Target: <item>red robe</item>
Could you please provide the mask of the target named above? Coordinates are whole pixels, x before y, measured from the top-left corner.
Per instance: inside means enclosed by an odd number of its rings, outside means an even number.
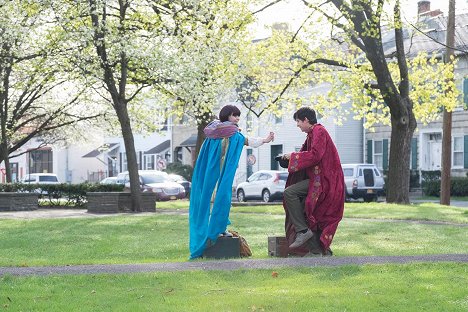
[[[305,200],[305,213],[309,228],[320,235],[320,244],[323,252],[328,250],[336,231],[338,224],[342,218],[343,214],[345,198],[344,178],[339,156],[335,146],[331,138],[325,128],[319,124],[315,124],[309,131],[306,139],[300,151],[291,153],[288,170],[290,174],[286,183],[286,187],[308,178],[310,181],[308,194]],[[291,244],[295,239],[296,232],[293,225],[290,221],[289,215],[284,202],[283,203],[286,215],[285,227],[288,243]],[[290,253],[303,255],[310,251],[305,247],[290,250]]]

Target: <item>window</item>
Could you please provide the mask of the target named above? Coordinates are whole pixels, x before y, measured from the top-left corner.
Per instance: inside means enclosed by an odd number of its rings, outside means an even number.
[[[379,168],[383,168],[383,142],[381,141],[374,141],[374,154],[373,161],[375,165]]]
[[[50,150],[36,150],[30,151],[29,156],[29,172],[32,173],[49,173],[53,172],[53,155],[52,150],[48,149]]]
[[[453,167],[458,167],[463,168],[464,162],[464,138],[462,137],[454,137],[453,140],[453,156],[452,154],[453,160]]]
[[[355,171],[351,168],[345,168],[347,169],[343,169],[344,176],[348,177],[352,177],[354,173],[353,171]]]
[[[251,132],[253,129],[253,119],[252,114],[250,111],[247,113],[246,120],[246,130],[247,132]]]
[[[255,173],[257,174],[254,174],[248,178],[249,183],[250,182],[257,181],[259,178],[261,174],[259,173]]]
[[[122,171],[126,171],[128,170],[127,159],[126,153],[122,153]]]
[[[274,115],[274,120],[275,124],[282,124],[283,122],[283,116],[278,116],[274,114],[273,117]]]
[[[463,77],[462,88],[463,99],[462,104],[465,110],[468,106],[468,78],[466,77],[464,78]]]
[[[146,157],[146,169],[149,170],[154,170],[155,168],[155,160],[154,162],[155,156],[153,155],[148,155],[144,156]]]

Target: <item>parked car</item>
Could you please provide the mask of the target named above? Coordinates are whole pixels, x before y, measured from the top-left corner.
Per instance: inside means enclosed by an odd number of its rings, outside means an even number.
[[[102,184],[117,184],[117,177],[109,177],[105,178],[98,183]]]
[[[250,176],[247,181],[239,184],[236,189],[236,194],[239,202],[243,202],[247,199],[260,199],[267,203],[275,199],[282,199],[286,181],[288,176],[288,172],[275,170],[259,170]]]
[[[351,198],[356,199],[363,198],[367,202],[376,201],[379,196],[384,196],[384,186],[385,184],[383,176],[374,164],[342,164],[346,188],[346,198],[349,199]]]
[[[169,174],[169,178],[173,181],[177,183],[178,183],[184,187],[186,196],[187,198],[190,194],[191,188],[191,182],[187,181],[183,176],[175,174]]]
[[[157,196],[157,200],[165,200],[180,199],[185,198],[185,190],[183,186],[175,182],[171,181],[167,173],[161,171],[153,170],[140,170],[138,171],[140,182],[140,187],[142,192],[154,192]],[[119,173],[117,177],[117,183],[124,184],[126,192],[130,190],[130,184],[128,171],[124,171],[126,172]]]
[[[60,184],[60,182],[56,174],[48,173],[31,173],[33,174],[28,174],[23,177],[21,181],[21,183],[30,184]],[[31,192],[39,194],[39,197],[47,196],[51,196],[55,198],[61,197],[59,193],[48,194],[50,193],[48,191],[41,188],[38,188],[31,191]]]
[[[56,174],[48,173],[32,173],[34,174],[29,174],[25,175],[21,181],[21,183],[25,183],[36,184],[36,183],[41,184],[58,184],[60,183],[58,178]]]

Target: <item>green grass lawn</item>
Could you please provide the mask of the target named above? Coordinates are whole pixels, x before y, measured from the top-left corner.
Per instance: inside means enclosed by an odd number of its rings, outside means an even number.
[[[187,260],[189,256],[188,247],[188,214],[155,214],[153,215],[129,215],[93,218],[44,219],[26,220],[10,220],[0,219],[0,266],[33,266],[79,264],[131,263],[174,261],[178,262]],[[388,222],[376,220],[344,219],[339,226],[332,246],[335,256],[373,255],[411,255],[449,253],[465,253],[468,249],[468,227],[453,225],[440,225],[420,224],[412,222]],[[236,230],[246,238],[252,249],[254,258],[267,258],[267,236],[284,236],[284,216],[279,214],[240,213],[232,212],[231,217],[232,224],[230,228]]]
[[[283,268],[269,270],[197,271],[126,274],[62,275],[17,277],[9,275],[0,277],[0,311],[11,311],[425,311],[468,311],[468,264],[450,263],[414,263],[399,265],[395,264],[333,267]],[[0,266],[29,266],[164,262],[180,262],[188,260],[188,230],[187,201],[158,203],[159,208],[179,210],[184,213],[143,215],[133,214],[108,217],[28,220],[0,219]],[[416,255],[454,253],[468,253],[468,227],[461,225],[468,223],[466,209],[447,207],[434,204],[424,204],[407,206],[378,203],[347,203],[345,214],[346,218],[340,223],[332,246],[335,256],[396,255]],[[267,258],[267,236],[284,236],[284,214],[280,205],[273,206],[233,207],[231,214],[231,228],[239,231],[248,240],[253,252],[253,258]],[[400,221],[390,222],[384,219],[440,220],[455,223],[439,225]]]
[[[468,305],[468,265],[449,263],[427,263],[423,264],[345,266],[263,270],[211,271],[196,271],[111,275],[106,274],[73,276],[19,277],[8,276],[0,277],[0,310],[5,311],[220,311],[468,311]],[[273,272],[277,272],[277,277],[273,277]]]
[[[391,204],[383,203],[345,203],[344,218],[367,218],[380,219],[411,220],[420,220],[439,221],[461,223],[468,223],[468,209],[459,207],[445,206],[434,203],[424,203],[408,205]],[[249,206],[236,206],[232,207],[231,212],[237,212],[256,213],[284,215],[284,210],[281,204],[273,205]],[[183,211],[188,209],[189,201],[169,201],[167,202],[157,202],[157,209],[169,209]]]

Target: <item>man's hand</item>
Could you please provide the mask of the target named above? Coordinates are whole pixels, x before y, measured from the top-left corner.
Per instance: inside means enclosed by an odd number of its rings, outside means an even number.
[[[285,154],[284,153],[282,157],[285,159],[290,159],[291,154],[289,153]]]

